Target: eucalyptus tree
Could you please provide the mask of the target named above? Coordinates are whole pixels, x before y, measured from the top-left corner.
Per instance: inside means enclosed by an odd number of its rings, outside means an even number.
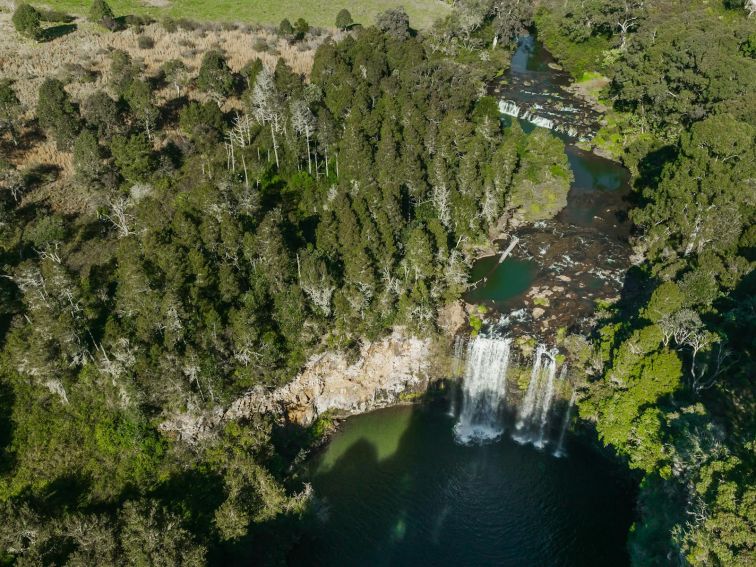
[[[221,50],[210,50],[204,54],[200,67],[197,79],[197,86],[203,91],[209,94],[216,103],[220,107],[227,96],[232,92],[234,84],[234,78],[228,66],[225,56]]]
[[[40,126],[52,133],[59,149],[70,149],[76,136],[80,129],[80,118],[78,112],[65,89],[63,83],[56,79],[46,79],[40,87],[36,113]]]

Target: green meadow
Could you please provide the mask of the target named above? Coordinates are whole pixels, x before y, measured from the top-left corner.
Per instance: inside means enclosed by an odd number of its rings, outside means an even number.
[[[111,0],[109,4],[117,16],[132,14],[148,14],[155,17],[166,16],[206,21],[229,21],[277,25],[284,17],[293,21],[300,17],[305,18],[310,24],[320,26],[334,26],[336,14],[343,8],[348,9],[356,23],[372,24],[377,13],[402,5],[409,15],[412,26],[416,28],[427,28],[435,19],[449,12],[449,5],[441,0],[227,0],[207,1],[203,0]],[[86,15],[92,2],[87,0],[47,0],[44,4],[74,14]]]

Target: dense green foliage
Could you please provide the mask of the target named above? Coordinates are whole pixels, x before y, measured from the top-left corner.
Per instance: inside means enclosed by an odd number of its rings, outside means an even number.
[[[37,40],[41,39],[42,35],[41,20],[40,13],[33,7],[25,3],[21,3],[16,9],[12,17],[12,21],[15,28],[19,33],[29,38]]]
[[[94,0],[89,11],[89,20],[96,23],[104,23],[115,18],[112,10],[105,0]]]
[[[341,9],[337,15],[335,23],[337,28],[344,30],[348,29],[354,22],[350,13],[347,9]]]
[[[749,47],[754,28],[743,11],[729,12],[697,2],[681,4],[673,1],[635,4],[632,25],[624,30],[607,24],[603,14],[614,12],[621,3],[600,0],[592,3],[557,2],[537,15],[540,35],[577,77],[585,71],[601,70],[611,81],[605,95],[619,112],[630,113],[623,135],[625,160],[635,173],[636,205],[630,214],[639,229],[633,245],[645,260],[634,275],[648,292],[619,303],[601,329],[593,367],[593,378],[580,404],[581,417],[594,421],[599,438],[644,474],[639,499],[641,516],[631,536],[631,552],[635,565],[751,565],[756,559],[756,492],[754,400],[754,337],[756,333],[753,269],[756,260],[754,224],[756,220],[756,109],[752,94],[756,85],[756,62]]]
[[[40,126],[51,133],[59,149],[65,149],[70,148],[80,128],[80,121],[79,114],[66,91],[62,82],[56,79],[46,79],[40,87],[36,113]]]
[[[19,99],[13,87],[13,82],[9,79],[2,79],[0,82],[0,133],[7,131],[10,135],[14,145],[18,145],[18,128],[23,110]]]

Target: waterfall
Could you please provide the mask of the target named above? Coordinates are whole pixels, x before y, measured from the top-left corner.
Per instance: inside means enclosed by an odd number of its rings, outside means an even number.
[[[457,335],[454,340],[453,351],[453,366],[452,371],[454,377],[461,377],[464,369],[465,360],[464,351],[467,341],[463,336]]]
[[[531,372],[531,377],[526,394],[519,412],[516,428],[519,432],[529,420],[534,412],[537,400],[538,388],[541,372],[541,361],[545,352],[545,347],[542,345],[538,345],[535,355]]]
[[[514,101],[499,100],[499,109],[501,113],[518,118],[519,118],[521,111],[519,107]]]
[[[501,113],[515,118],[519,118],[540,127],[564,133],[571,137],[578,137],[579,132],[576,126],[559,124],[553,120],[537,114],[536,111],[544,108],[537,104],[526,110],[520,107],[516,102],[509,100],[500,100],[498,106]],[[575,112],[577,109],[570,109],[569,112]]]
[[[554,122],[550,119],[534,114],[531,112],[527,112],[521,117],[525,120],[528,121],[537,126],[552,130],[553,130],[555,126]]]
[[[513,439],[520,443],[532,442],[536,446],[541,448],[546,444],[545,437],[548,424],[550,407],[554,396],[555,380],[557,367],[555,350],[547,351],[545,345],[538,345],[534,357],[530,382],[524,399],[520,409]]]
[[[554,396],[556,368],[556,361],[553,357],[548,363],[546,372],[548,376],[540,412],[540,424],[539,439],[533,444],[539,448],[543,448],[546,443],[545,438],[549,417],[549,413]],[[564,380],[566,374],[567,366],[568,365],[564,364],[560,373],[560,380]]]
[[[463,376],[465,361],[465,347],[467,343],[467,338],[460,335],[456,335],[453,345],[452,364],[452,378],[459,378]],[[457,413],[458,393],[458,386],[456,380],[451,382],[449,389],[449,403],[448,416],[455,417]]]
[[[576,396],[576,391],[574,388],[566,410],[560,434],[556,450],[554,452],[554,457],[562,457],[566,455],[564,447],[564,442],[567,430],[570,422],[571,412],[575,402]]]
[[[454,428],[455,439],[462,444],[479,443],[497,439],[504,432],[500,420],[500,406],[506,394],[506,376],[509,363],[511,342],[511,338],[476,336],[468,345],[463,387],[463,403],[459,419]]]

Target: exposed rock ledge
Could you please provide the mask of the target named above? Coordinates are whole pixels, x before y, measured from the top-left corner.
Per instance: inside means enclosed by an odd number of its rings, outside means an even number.
[[[431,362],[431,340],[408,336],[403,328],[396,328],[391,335],[381,340],[363,345],[358,360],[351,365],[344,354],[329,352],[311,357],[302,372],[289,383],[272,391],[257,387],[236,400],[226,409],[221,408],[202,416],[187,413],[176,415],[160,424],[159,429],[166,434],[190,443],[209,437],[218,426],[228,421],[242,419],[257,413],[272,413],[286,420],[306,426],[312,423],[319,415],[329,411],[345,416],[393,405],[401,401],[403,394],[425,391],[428,384]]]

